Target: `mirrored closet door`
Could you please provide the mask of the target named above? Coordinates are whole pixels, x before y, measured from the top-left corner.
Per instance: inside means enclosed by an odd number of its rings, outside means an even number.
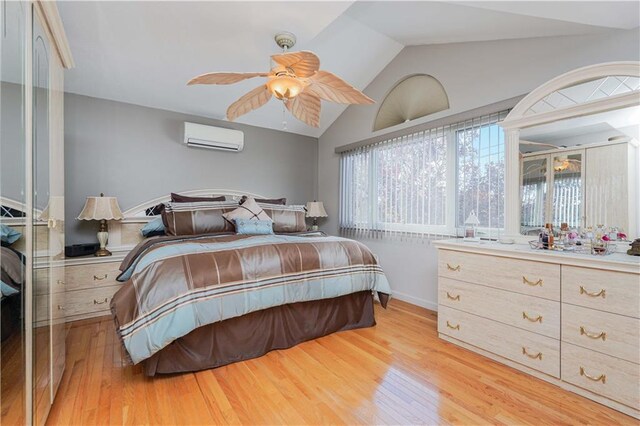
[[[55,2],[0,0],[0,224],[2,228],[0,320],[1,332],[0,383],[0,424],[45,424],[63,374],[65,361],[64,205],[63,70],[73,64]]]
[[[29,4],[24,2],[3,1],[1,5],[2,29],[0,44],[0,223],[2,229],[2,245],[0,255],[0,281],[1,289],[0,312],[0,372],[1,380],[0,395],[1,411],[0,424],[24,424],[28,421],[27,410],[27,366],[26,362],[29,346],[26,336],[26,309],[27,301],[26,262],[28,256],[26,240],[27,201],[26,170],[27,125],[25,112],[27,107],[26,65],[27,51],[27,21],[30,11]]]

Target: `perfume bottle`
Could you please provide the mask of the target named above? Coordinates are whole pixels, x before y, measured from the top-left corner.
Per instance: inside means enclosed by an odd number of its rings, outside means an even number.
[[[547,223],[546,225],[545,223],[545,235],[546,236],[542,237],[546,239],[546,244],[544,239],[543,241],[543,249],[553,249],[554,247],[554,241],[553,226],[551,223]]]

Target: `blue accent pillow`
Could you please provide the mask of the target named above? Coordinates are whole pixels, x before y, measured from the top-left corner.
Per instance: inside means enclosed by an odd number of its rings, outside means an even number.
[[[270,220],[242,219],[235,219],[236,233],[242,235],[268,235],[273,234],[273,222]]]
[[[13,287],[1,281],[0,282],[0,292],[2,296],[10,296],[18,293],[19,291]]]
[[[2,224],[0,227],[0,237],[1,241],[8,244],[12,244],[18,240],[23,234],[10,227],[6,225]]]
[[[141,232],[144,237],[149,237],[161,235],[165,235],[165,229],[161,216],[150,221],[141,228]]]

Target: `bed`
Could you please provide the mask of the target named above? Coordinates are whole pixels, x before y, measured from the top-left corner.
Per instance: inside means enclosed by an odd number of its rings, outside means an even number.
[[[202,234],[158,236],[145,239],[136,246],[122,262],[119,280],[125,282],[110,303],[119,338],[131,363],[142,363],[146,376],[202,370],[260,356],[272,350],[288,348],[301,342],[339,331],[375,326],[374,296],[385,308],[391,293],[387,280],[374,255],[360,242],[338,237],[327,236],[319,232],[295,232],[267,235],[239,235],[228,231]]]
[[[2,286],[0,300],[0,341],[4,341],[10,337],[16,330],[20,328],[22,307],[21,306],[22,301],[21,297],[22,285],[23,259],[22,255],[18,252],[10,247],[2,246],[0,249],[0,257],[2,260],[0,263],[0,285]]]

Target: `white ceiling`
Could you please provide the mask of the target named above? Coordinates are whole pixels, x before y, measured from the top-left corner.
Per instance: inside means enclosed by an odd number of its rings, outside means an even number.
[[[614,110],[586,116],[576,117],[520,130],[520,136],[523,140],[550,144],[558,146],[564,146],[587,145],[593,143],[606,142],[608,138],[616,136],[625,136],[629,138],[638,140],[640,136],[640,106],[635,106],[622,109]],[[539,147],[524,144],[522,150],[524,152],[533,152],[547,150],[549,147]]]
[[[256,79],[229,86],[185,86],[192,76],[211,71],[268,71],[269,55],[279,52],[272,35],[283,30],[294,32],[299,40],[294,49],[312,50],[320,56],[322,69],[330,70],[360,89],[364,89],[406,45],[426,44],[596,33],[640,26],[640,2],[449,2],[406,2],[390,1],[368,2],[177,2],[59,1],[58,4],[77,67],[67,72],[65,85],[68,92],[209,117],[224,119],[227,106],[264,80]],[[240,118],[238,122],[281,130],[283,115],[282,104],[273,99],[269,104]],[[320,129],[307,126],[287,114],[287,131],[319,137],[346,107],[323,102]]]

